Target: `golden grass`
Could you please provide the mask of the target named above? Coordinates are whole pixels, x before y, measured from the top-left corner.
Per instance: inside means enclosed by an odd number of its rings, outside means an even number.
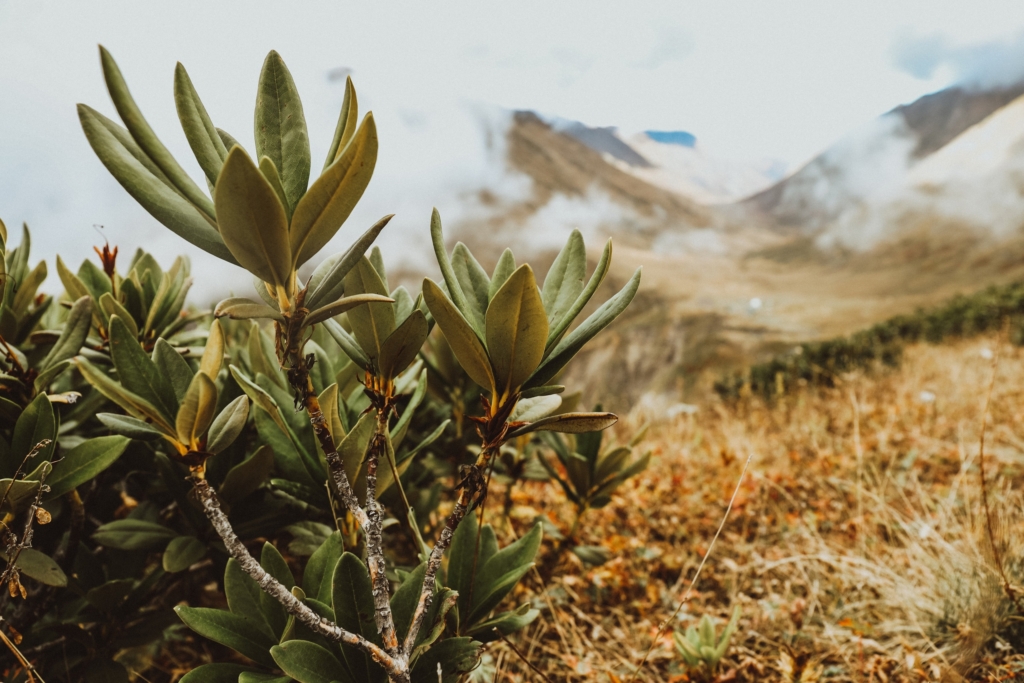
[[[1016,583],[1024,583],[1024,532],[1020,491],[1024,468],[1024,353],[992,337],[938,347],[910,347],[901,369],[884,375],[846,377],[840,387],[787,397],[772,407],[755,400],[732,407],[710,402],[696,414],[656,425],[646,443],[657,453],[649,470],[622,487],[609,507],[586,513],[580,542],[608,547],[615,559],[591,569],[567,553],[552,567],[552,543],[517,597],[543,609],[543,617],[513,639],[517,649],[551,681],[628,681],[666,619],[675,611],[722,518],[746,458],[753,458],[720,541],[676,621],[658,637],[638,682],[702,680],[702,672],[687,672],[671,643],[672,628],[684,628],[706,613],[725,621],[736,604],[743,610],[740,625],[718,676],[719,681],[835,681],[1012,680],[1016,672],[1024,679],[1024,630],[1015,618]],[[545,514],[565,531],[571,522],[571,509],[553,483],[528,483],[515,490],[509,530],[524,530],[538,514]],[[506,643],[492,644],[472,681],[542,681]],[[994,371],[985,453],[993,532],[990,538],[982,506],[978,464],[983,407]],[[498,505],[492,503],[486,514],[500,528]],[[624,434],[639,420],[626,419]]]

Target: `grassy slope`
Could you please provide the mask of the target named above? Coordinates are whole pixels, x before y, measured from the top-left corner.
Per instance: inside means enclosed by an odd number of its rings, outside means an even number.
[[[675,625],[685,627],[705,612],[724,620],[736,604],[743,614],[724,668],[722,681],[830,680],[834,681],[1005,680],[1014,667],[1024,668],[1024,641],[1008,619],[1012,610],[995,567],[980,500],[978,453],[982,406],[995,367],[985,454],[995,537],[1012,583],[1024,583],[1020,488],[1024,475],[1024,352],[991,337],[937,346],[909,346],[900,370],[877,376],[848,375],[840,385],[787,396],[770,407],[756,398],[713,407],[656,428],[648,441],[657,453],[650,470],[622,488],[609,507],[589,514],[582,542],[609,547],[615,558],[603,567],[585,569],[570,554],[543,591],[538,573],[529,578],[519,600],[546,606],[544,617],[516,639],[519,649],[553,681],[625,681],[650,644],[659,623],[669,617],[712,538],[747,457],[752,460],[724,534]],[[538,512],[547,514],[566,530],[572,512],[552,484],[532,483],[516,493],[511,526],[523,531]],[[537,681],[506,644],[492,647],[478,680]],[[639,681],[687,681],[667,634],[661,636]]]

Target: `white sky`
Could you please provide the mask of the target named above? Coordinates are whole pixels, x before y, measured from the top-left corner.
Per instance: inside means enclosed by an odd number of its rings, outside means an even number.
[[[373,108],[382,140],[377,175],[343,240],[383,213],[398,210],[394,235],[424,232],[431,204],[457,213],[458,194],[487,172],[479,119],[493,119],[497,107],[531,109],[596,125],[617,125],[625,132],[647,129],[687,129],[716,154],[741,159],[772,157],[797,166],[854,127],[895,106],[983,70],[1018,41],[1024,30],[1024,2],[818,2],[530,2],[213,2],[177,1],[0,2],[0,215],[11,228],[26,220],[34,229],[37,256],[50,258],[55,251],[72,252],[77,265],[84,247],[101,241],[90,226],[100,222],[111,240],[127,250],[138,246],[181,251],[183,242],[155,226],[96,161],[79,128],[74,106],[79,100],[111,114],[95,46],[103,42],[115,55],[139,104],[166,144],[200,177],[175,119],[171,79],[176,60],[184,62],[215,123],[249,146],[255,88],[262,59],[271,47],[281,52],[297,81],[310,127],[315,170],[326,152],[344,85],[326,78],[331,68],[351,67],[363,110]],[[389,246],[400,251],[405,243],[394,238]]]

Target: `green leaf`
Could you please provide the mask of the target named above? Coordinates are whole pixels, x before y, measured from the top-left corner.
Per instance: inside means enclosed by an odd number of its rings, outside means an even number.
[[[156,523],[138,519],[129,518],[110,522],[99,527],[93,535],[93,539],[98,543],[107,547],[125,550],[153,550],[163,546],[178,535],[175,531]]]
[[[186,625],[200,635],[233,649],[252,660],[267,667],[274,667],[275,663],[270,654],[270,649],[275,646],[275,641],[266,635],[256,624],[244,617],[223,610],[177,606],[174,610]]]
[[[478,337],[483,337],[483,321],[471,317],[471,309],[467,300],[467,296],[463,291],[456,275],[445,246],[439,212],[434,207],[431,218],[431,236],[436,258],[438,262],[450,299],[454,306],[472,327]]]
[[[483,643],[492,642],[500,637],[493,632],[497,630],[501,635],[506,636],[520,630],[534,621],[540,614],[539,610],[531,609],[527,603],[516,610],[502,613],[497,615],[491,619],[481,622],[468,629],[467,634],[474,637]]]
[[[282,184],[290,206],[294,207],[308,188],[311,163],[308,133],[299,94],[289,71],[280,55],[272,50],[266,57],[260,75],[255,115],[256,156],[269,157],[279,171]]]
[[[472,310],[471,317],[482,322],[488,305],[490,280],[486,272],[463,242],[458,242],[455,246],[451,256],[453,270],[467,299],[468,304]]]
[[[459,613],[466,619],[470,612],[475,570],[477,566],[482,566],[486,559],[477,557],[477,542],[480,531],[476,514],[470,511],[456,529],[449,550],[449,555],[445,585],[459,593]]]
[[[41,448],[34,458],[25,462],[23,472],[30,472],[42,462],[51,460],[55,446],[57,427],[52,405],[45,394],[40,394],[25,408],[15,425],[11,442],[10,454],[15,461],[10,469],[11,474],[22,463],[22,459],[44,440],[50,440],[49,444]]]
[[[487,351],[493,368],[498,391],[509,395],[514,394],[538,367],[543,357],[548,333],[548,324],[542,301],[530,265],[523,265],[515,271],[495,294],[488,307],[486,315],[486,331]]]
[[[268,446],[264,445],[259,447],[256,451],[245,460],[231,468],[227,473],[218,491],[219,495],[228,502],[238,502],[256,490],[269,479],[274,469],[274,451]]]
[[[171,435],[176,432],[163,415],[161,411],[143,398],[125,389],[119,384],[110,379],[104,372],[90,363],[87,359],[79,357],[75,361],[76,365],[84,378],[104,396],[138,418],[148,418],[166,434]]]
[[[210,425],[213,419],[216,406],[218,393],[215,384],[205,373],[196,373],[177,414],[176,423],[176,433],[179,442],[195,450],[202,435]]]
[[[288,675],[300,683],[331,683],[338,680],[344,683],[354,682],[346,668],[330,651],[315,643],[299,640],[291,640],[272,648],[271,653],[278,666]]]
[[[386,270],[382,253],[379,246],[375,245],[371,250],[368,259],[384,284],[385,288],[389,288]]]
[[[572,307],[584,289],[587,261],[585,246],[581,233],[574,229],[570,235],[569,239],[552,264],[545,278],[542,291],[543,304],[548,316],[549,325],[556,325]]]
[[[161,437],[169,436],[149,423],[132,417],[110,413],[100,413],[96,415],[97,419],[115,433],[134,439],[145,440],[150,440]]]
[[[515,257],[510,249],[506,248],[501,255],[494,269],[490,282],[488,292],[488,301],[490,301],[516,269]]]
[[[323,167],[324,171],[336,160],[340,152],[344,150],[356,132],[356,126],[358,118],[358,101],[351,77],[346,77],[345,92],[342,106],[332,141]]]
[[[39,287],[45,279],[47,275],[47,267],[45,261],[41,261],[37,265],[24,279],[17,283],[17,287],[11,307],[16,316],[19,318],[26,315],[30,304],[36,299],[37,291]]]
[[[270,319],[280,322],[284,322],[284,318],[278,310],[267,305],[259,303],[243,297],[232,297],[219,302],[214,311],[214,316],[240,320],[253,319]]]
[[[473,596],[472,611],[466,615],[467,626],[487,616],[511,591],[519,580],[531,567],[539,549],[542,536],[542,527],[537,523],[527,534],[505,548],[500,550],[484,562],[478,570],[476,585]]]
[[[221,452],[237,439],[244,427],[248,418],[250,404],[247,396],[243,395],[238,397],[228,404],[214,420],[210,426],[205,450],[210,453],[217,454]]]
[[[178,683],[239,683],[241,676],[252,670],[240,665],[225,663],[212,663],[199,666],[183,676]]]
[[[225,663],[212,663],[199,666],[183,676],[178,683],[239,683],[240,676],[252,670],[240,665]]]
[[[344,329],[338,322],[329,319],[323,322],[325,327],[333,339],[338,343],[345,355],[357,365],[364,369],[369,369],[371,365],[370,361],[359,345],[355,338]]]
[[[41,370],[45,370],[73,357],[78,354],[86,339],[90,330],[92,319],[92,299],[87,296],[83,296],[75,301],[70,310],[60,337],[39,366]]]
[[[87,440],[65,453],[61,459],[53,463],[53,469],[45,481],[51,490],[42,497],[44,501],[55,499],[69,492],[92,479],[108,468],[122,455],[130,440],[123,436],[103,436]]]
[[[451,300],[446,296],[439,286],[429,279],[424,279],[423,288],[424,301],[452,349],[457,360],[473,381],[485,389],[496,392],[495,379],[487,353],[479,337]]]
[[[541,419],[555,412],[561,404],[561,399],[557,394],[530,398],[521,398],[516,405],[509,419],[510,422],[533,422]]]
[[[372,114],[368,113],[351,141],[332,164],[319,177],[296,205],[291,225],[290,243],[295,267],[302,265],[320,250],[335,234],[348,217],[368,185],[376,163],[378,145],[376,128]]]
[[[47,586],[63,587],[67,585],[67,577],[56,562],[46,554],[32,548],[22,548],[17,557],[16,565],[21,573]]]
[[[285,208],[286,218],[290,221],[292,210],[276,166],[272,160],[266,156],[259,157],[258,166],[260,171],[270,184],[281,203]]]
[[[172,540],[165,549],[162,560],[163,569],[169,573],[177,573],[185,570],[205,556],[207,551],[206,545],[193,536],[180,536]]]
[[[241,266],[264,281],[283,287],[290,285],[292,269],[291,251],[288,241],[288,224],[284,208],[270,184],[241,148],[237,147],[230,151],[221,172],[214,194],[220,231],[226,245]]]
[[[256,581],[245,572],[234,558],[229,558],[225,569],[224,580],[224,593],[231,613],[245,617],[257,625],[266,626],[265,620],[260,605],[259,599],[262,591]],[[269,630],[267,626],[268,635],[272,635]]]
[[[0,507],[0,511],[14,513],[18,512],[34,500],[41,483],[37,480],[30,480],[5,478],[0,480],[0,499],[3,503]]]
[[[175,67],[174,86],[174,96],[177,113],[187,140],[199,164],[211,185],[215,185],[221,168],[227,156],[227,149],[212,122],[184,66],[179,61]]]
[[[184,397],[193,378],[193,370],[176,349],[160,337],[155,344],[152,358],[158,370],[168,381],[172,387],[175,396],[179,403]]]
[[[381,347],[380,355],[378,363],[380,375],[391,379],[404,371],[415,359],[426,340],[429,333],[429,326],[423,312],[415,309],[394,332],[388,336]]]
[[[178,402],[173,388],[166,377],[162,375],[156,365],[146,353],[123,321],[117,316],[110,318],[110,352],[120,383],[130,392],[141,397],[157,408],[166,420],[173,420],[178,411]]]
[[[145,119],[128,91],[127,85],[113,58],[107,50],[101,46],[100,50],[101,62],[108,91],[118,113],[132,137],[144,153],[160,170],[176,190],[201,211],[212,218],[214,214],[213,205],[160,141]]]
[[[105,292],[99,299],[100,308],[108,319],[113,316],[118,316],[128,329],[132,336],[137,338],[139,333],[138,326],[125,307],[116,300],[110,292]]]
[[[397,636],[400,641],[405,637],[409,629],[415,609],[419,601],[425,576],[426,565],[422,563],[406,576],[392,596],[390,602]]]
[[[258,672],[246,672],[238,675],[237,683],[293,683],[293,679],[288,676],[278,676],[273,674]],[[232,683],[236,683],[234,680]]]
[[[552,323],[548,339],[547,348],[549,349],[559,341],[561,337],[593,296],[602,282],[610,266],[612,255],[612,241],[610,238],[606,244],[595,270],[585,288],[577,297],[570,308],[566,311],[556,323]]]
[[[371,303],[390,306],[394,300],[386,295],[372,294],[354,294],[340,299],[332,303],[310,312],[303,322],[303,327],[308,327],[324,321],[363,305]]]
[[[355,486],[360,467],[363,461],[370,438],[373,432],[375,416],[368,412],[363,414],[349,432],[338,445],[338,452],[342,459],[345,471],[351,483]]]
[[[353,309],[348,314],[348,319],[352,327],[353,334],[364,352],[371,362],[376,362],[379,357],[381,347],[386,339],[394,332],[396,324],[393,306],[389,302],[369,305]],[[362,257],[345,278],[345,290],[348,295],[365,294],[376,294],[388,298],[389,293],[385,284],[366,257]]]
[[[308,597],[327,603],[331,603],[333,587],[332,583],[336,567],[344,551],[344,543],[339,532],[334,532],[309,559],[303,574],[303,589]]]
[[[367,568],[354,554],[345,552],[337,564],[332,579],[332,603],[338,626],[350,632],[359,634],[371,642],[380,644],[380,638],[377,632],[371,582]],[[341,648],[349,668],[357,681],[371,681],[380,671],[366,652],[353,646],[342,644]]]
[[[592,566],[600,566],[608,562],[612,556],[610,550],[602,546],[597,546],[584,545],[572,547],[572,552],[585,563]]]
[[[295,587],[295,582],[292,574],[286,562],[277,549],[271,543],[264,543],[261,553],[260,566],[286,588],[290,590]],[[279,638],[285,630],[288,620],[288,616],[284,609],[278,601],[262,590],[259,597],[261,610],[273,633]]]
[[[326,302],[337,300],[344,292],[344,279],[350,271],[361,259],[383,229],[393,217],[393,213],[383,217],[353,243],[346,252],[328,257],[315,269],[306,286],[308,292],[304,304],[309,308],[316,308]]]
[[[521,394],[521,399],[527,399],[548,396],[558,394],[562,394],[565,390],[565,385],[546,385],[531,389],[523,390]],[[572,397],[571,393],[568,397]]]
[[[481,643],[467,637],[449,637],[437,643],[415,661],[411,675],[411,683],[455,683],[461,679],[464,674],[473,670],[477,665],[480,657]],[[437,670],[440,663],[442,674],[439,681]]]
[[[83,104],[78,104],[78,116],[86,137],[100,161],[142,207],[179,237],[207,252],[230,263],[237,263],[225,246],[211,218],[176,192],[165,176],[140,149],[125,129]],[[81,296],[81,292],[68,289],[72,296]]]
[[[46,393],[50,385],[62,374],[71,367],[71,360],[65,360],[42,371],[38,374],[33,382],[33,386],[37,393]]]
[[[582,347],[621,314],[633,299],[640,284],[641,269],[638,268],[626,286],[604,304],[575,329],[559,342],[547,356],[544,362],[530,378],[525,387],[530,388],[546,384],[577,354]]]
[[[544,418],[508,432],[506,436],[506,440],[512,439],[534,431],[549,431],[565,433],[584,433],[604,430],[618,422],[618,417],[611,413],[565,413]]]

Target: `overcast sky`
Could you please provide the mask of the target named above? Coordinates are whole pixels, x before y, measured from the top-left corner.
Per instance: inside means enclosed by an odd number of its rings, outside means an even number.
[[[529,2],[224,2],[156,1],[0,2],[0,215],[11,228],[26,220],[35,230],[38,256],[75,252],[100,240],[91,226],[102,223],[111,240],[127,248],[181,249],[182,241],[153,227],[154,223],[105,172],[83,139],[73,105],[80,100],[111,114],[95,47],[100,42],[113,51],[143,112],[171,150],[200,177],[175,119],[171,79],[176,60],[184,62],[214,121],[251,148],[252,113],[259,68],[268,49],[277,49],[287,61],[302,95],[316,161],[324,155],[343,94],[343,81],[329,75],[350,68],[364,109],[373,108],[382,140],[377,175],[343,240],[385,212],[397,211],[395,236],[424,230],[432,203],[451,214],[458,212],[458,193],[493,171],[483,148],[482,128],[499,125],[501,109],[527,109],[630,132],[647,129],[691,131],[713,153],[738,159],[777,158],[795,168],[852,128],[895,106],[958,81],[988,83],[1017,78],[1024,69],[1024,2],[819,2]],[[390,247],[400,251],[404,242],[393,238]]]

